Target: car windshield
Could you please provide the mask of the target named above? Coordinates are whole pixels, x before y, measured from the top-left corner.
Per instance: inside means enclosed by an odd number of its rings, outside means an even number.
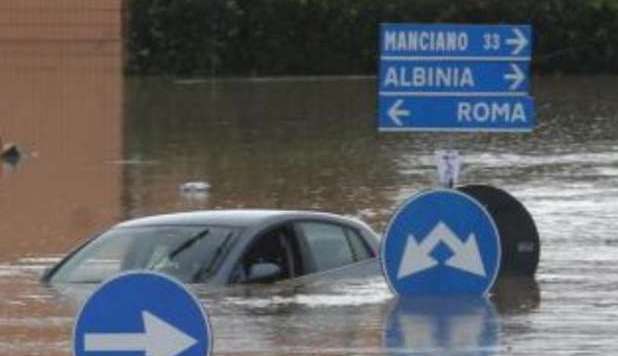
[[[52,276],[51,281],[57,283],[98,283],[120,272],[134,270],[150,270],[171,275],[187,283],[206,280],[215,272],[224,256],[234,242],[237,230],[231,228],[204,226],[150,226],[148,227],[118,228],[110,230],[99,236],[67,260]]]

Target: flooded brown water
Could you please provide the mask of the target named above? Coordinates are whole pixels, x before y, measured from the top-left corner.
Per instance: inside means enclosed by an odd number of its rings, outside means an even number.
[[[530,208],[541,234],[542,254],[536,281],[504,281],[489,300],[452,300],[400,302],[393,298],[381,277],[293,290],[254,290],[216,297],[194,285],[212,317],[216,355],[387,355],[616,354],[618,350],[618,235],[618,77],[541,77],[533,79],[539,125],[533,134],[377,134],[375,129],[376,89],[375,78],[307,78],[196,80],[149,78],[123,79],[118,2],[80,0],[85,12],[113,11],[115,18],[88,29],[77,38],[60,26],[53,31],[11,30],[0,34],[0,136],[21,146],[26,155],[18,166],[3,165],[0,174],[0,355],[66,355],[71,353],[71,328],[78,303],[40,285],[39,274],[84,237],[118,221],[159,212],[246,207],[323,210],[360,217],[381,232],[394,210],[408,195],[436,185],[433,151],[451,145],[464,155],[463,183],[486,183],[506,189]],[[0,19],[26,24],[43,2],[34,0],[2,1]],[[180,183],[205,180],[212,187],[204,194],[180,195]],[[63,294],[80,296],[87,292],[77,288]],[[6,19],[4,8],[23,15]],[[84,14],[67,19],[80,23]],[[75,2],[63,0],[65,7],[77,6]]]
[[[62,98],[61,105],[46,101],[47,109],[38,108],[39,115],[54,113],[72,128],[66,131],[33,130],[37,135],[28,136],[28,131],[14,138],[29,152],[40,152],[2,175],[0,299],[0,351],[13,355],[62,355],[70,353],[70,332],[77,303],[58,299],[57,294],[40,286],[37,279],[41,271],[87,234],[122,219],[169,211],[247,207],[320,209],[360,217],[381,231],[396,206],[410,194],[435,185],[433,150],[446,146],[449,136],[425,134],[407,135],[377,135],[374,128],[375,82],[370,78],[303,78],[284,80],[236,80],[192,82],[163,79],[128,79],[123,97],[88,95],[86,90]],[[379,277],[360,283],[345,283],[304,291],[212,297],[206,292],[200,293],[213,319],[216,355],[258,354],[263,355],[317,354],[338,355],[375,354],[613,354],[618,348],[614,335],[618,327],[618,243],[615,232],[618,227],[618,131],[616,127],[618,95],[613,89],[615,77],[589,78],[535,78],[540,126],[532,135],[453,135],[451,143],[465,155],[463,183],[487,183],[506,189],[524,202],[537,220],[543,246],[536,284],[514,282],[501,288],[489,303],[474,301],[461,307],[464,315],[443,314],[439,306],[425,306],[422,310],[397,303]],[[197,180],[209,182],[211,189],[203,195],[180,195],[179,184]],[[89,101],[109,100],[99,112],[86,115],[77,109]],[[74,125],[79,120],[104,120],[110,127],[93,128],[94,123]],[[77,137],[94,141],[92,145],[68,143]]]

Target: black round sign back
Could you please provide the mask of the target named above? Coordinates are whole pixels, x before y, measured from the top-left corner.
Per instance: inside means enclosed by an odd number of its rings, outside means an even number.
[[[492,216],[498,229],[501,240],[502,257],[499,272],[499,277],[506,276],[534,276],[538,265],[540,252],[540,243],[538,231],[531,215],[522,203],[508,193],[500,189],[485,185],[468,185],[456,188],[481,202]]]

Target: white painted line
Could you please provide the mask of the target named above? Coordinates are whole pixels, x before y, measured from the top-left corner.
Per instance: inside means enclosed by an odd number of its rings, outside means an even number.
[[[490,61],[488,62],[494,61],[498,62],[509,61],[530,61],[532,57],[528,56],[459,56],[382,56],[379,58],[383,61]]]
[[[450,128],[431,127],[415,128],[410,127],[408,128],[387,128],[379,127],[378,130],[380,132],[442,132],[468,132],[472,133],[479,132],[511,133],[528,133],[533,131],[533,128],[519,128],[515,129],[501,128],[456,128],[458,129]]]
[[[379,94],[380,96],[393,97],[405,96],[410,97],[476,97],[523,97],[528,96],[528,92],[400,92],[380,91]]]

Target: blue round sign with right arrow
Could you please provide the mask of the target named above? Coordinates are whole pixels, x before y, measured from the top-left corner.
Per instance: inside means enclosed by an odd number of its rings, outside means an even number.
[[[156,356],[209,356],[212,348],[212,333],[207,317],[200,303],[180,282],[161,274],[150,272],[132,272],[117,276],[102,284],[90,297],[83,306],[75,324],[73,351],[73,356],[126,356],[133,355]]]
[[[381,246],[381,262],[384,275],[391,290],[398,295],[409,296],[467,294],[472,295],[485,295],[492,287],[499,271],[501,252],[499,233],[491,216],[481,204],[473,198],[463,193],[453,190],[442,189],[424,192],[414,196],[402,205],[391,220]]]

